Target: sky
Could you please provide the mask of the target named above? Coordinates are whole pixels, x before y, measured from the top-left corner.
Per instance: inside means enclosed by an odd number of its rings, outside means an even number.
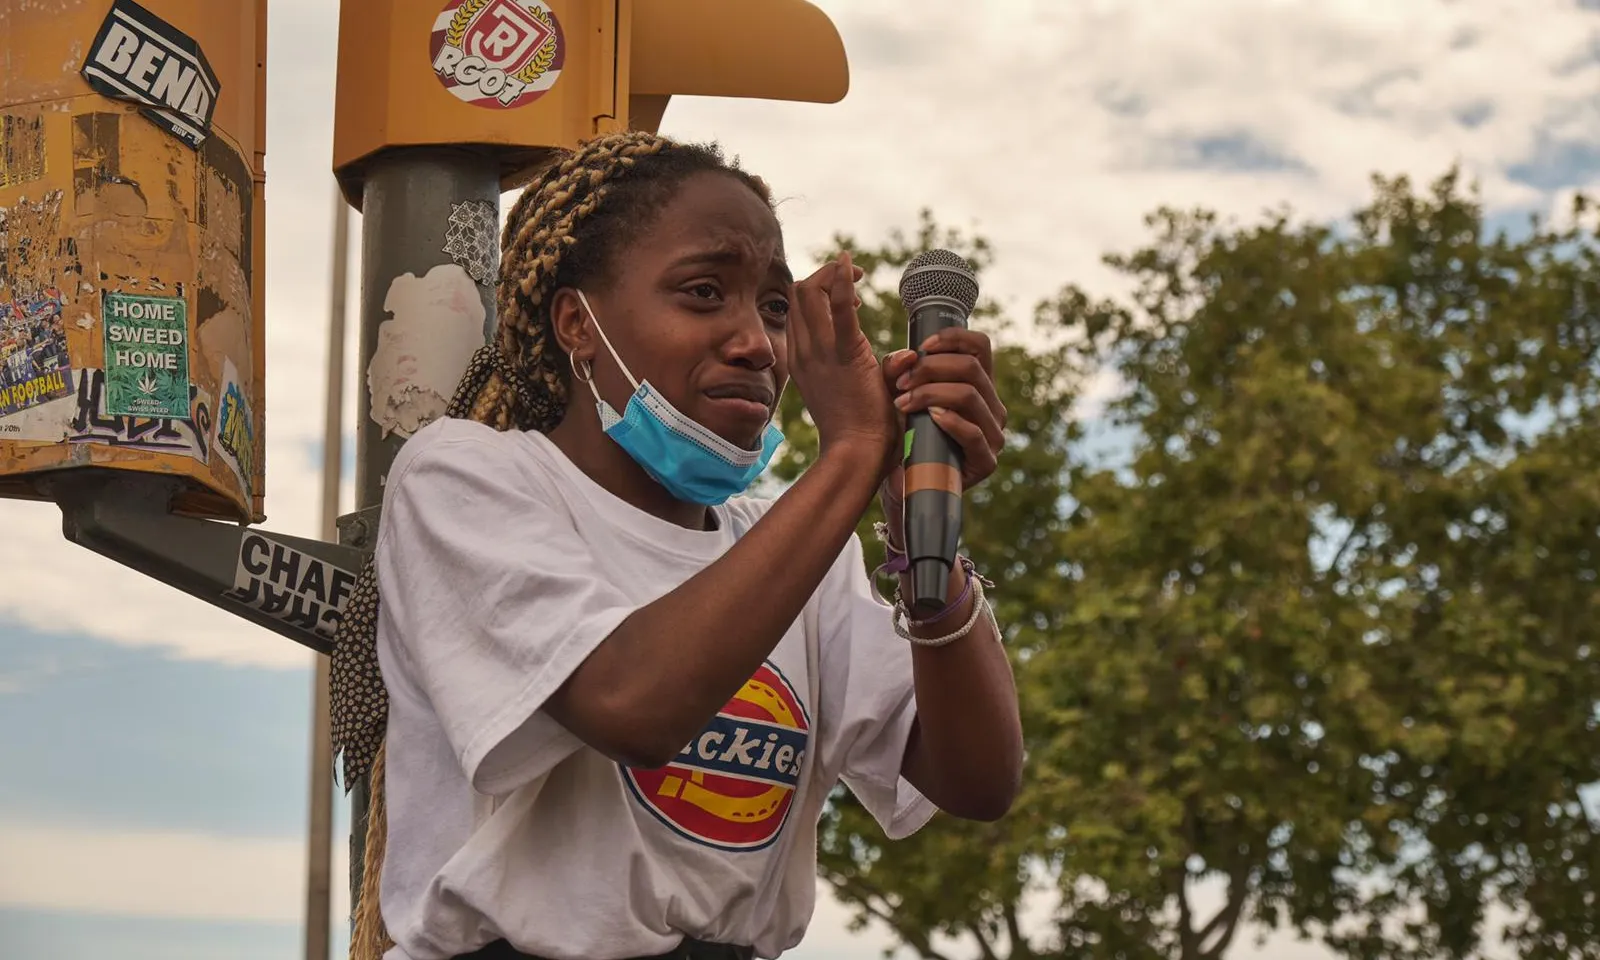
[[[851,92],[839,105],[678,98],[665,114],[664,133],[718,141],[776,188],[796,273],[814,268],[840,230],[872,243],[931,208],[942,223],[977,230],[994,242],[996,260],[984,287],[1019,318],[1065,282],[1112,294],[1119,284],[1099,258],[1145,239],[1144,215],[1159,205],[1205,206],[1246,222],[1282,205],[1317,220],[1344,216],[1368,197],[1372,172],[1431,180],[1456,162],[1478,183],[1497,223],[1558,211],[1574,190],[1600,186],[1600,0],[881,0],[819,0],[842,31],[851,62]],[[295,645],[63,541],[55,507],[0,500],[0,956],[10,960],[214,958],[289,960],[300,956],[311,656]],[[330,167],[337,10],[328,0],[272,0],[269,45],[267,282],[267,529],[310,537],[316,532],[333,195]],[[846,930],[847,913],[824,897],[797,959],[871,960],[890,942],[882,929]],[[1278,938],[1261,947],[1241,936],[1229,957],[1323,958],[1322,951]],[[344,915],[346,805],[336,806],[335,917]],[[359,376],[352,337],[343,424],[354,431]],[[343,510],[353,503],[347,461]]]

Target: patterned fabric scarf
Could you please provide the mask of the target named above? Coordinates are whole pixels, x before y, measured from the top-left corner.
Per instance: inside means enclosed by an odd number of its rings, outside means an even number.
[[[389,702],[379,667],[376,644],[379,592],[374,557],[369,557],[363,565],[336,631],[330,667],[331,729],[333,756],[342,756],[345,792],[369,771],[384,740]],[[505,360],[504,354],[492,344],[480,348],[474,355],[444,416],[459,419],[470,418],[474,402],[493,374],[511,391],[513,402],[512,421],[519,426],[553,423],[559,416],[555,399],[546,391],[532,391],[526,378]]]

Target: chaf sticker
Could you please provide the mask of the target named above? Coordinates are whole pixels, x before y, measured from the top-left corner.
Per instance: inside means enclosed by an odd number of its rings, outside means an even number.
[[[80,71],[90,87],[103,96],[139,104],[146,117],[192,148],[198,148],[210,134],[220,83],[195,40],[130,0],[115,0]]]
[[[434,71],[447,90],[465,102],[482,107],[505,109],[521,107],[539,98],[553,86],[562,70],[565,55],[564,38],[555,14],[543,0],[451,0],[435,20],[430,39],[430,57]]]
[[[353,590],[356,578],[353,573],[254,531],[247,531],[241,539],[233,589],[225,592],[223,596],[331,641]]]
[[[187,343],[187,304],[183,298],[144,296],[105,292],[102,303],[102,320],[104,332],[106,394],[105,407],[107,416],[188,419],[190,415],[190,390]]]

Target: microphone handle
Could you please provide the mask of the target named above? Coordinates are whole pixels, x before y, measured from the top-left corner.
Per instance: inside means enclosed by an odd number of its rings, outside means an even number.
[[[963,499],[961,450],[924,410],[909,416],[905,449],[905,538],[912,579],[911,612],[913,619],[926,619],[945,609],[949,602],[948,587],[961,537]],[[910,342],[915,348],[942,329],[966,326],[967,313],[952,304],[936,302],[921,304],[910,317]]]

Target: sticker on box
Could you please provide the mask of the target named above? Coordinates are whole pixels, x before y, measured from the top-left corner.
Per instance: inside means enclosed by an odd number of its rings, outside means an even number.
[[[210,135],[221,84],[195,40],[154,14],[130,0],[114,0],[80,72],[89,86],[103,96],[140,105],[142,114],[189,147],[198,149]]]
[[[47,402],[72,395],[74,388],[63,315],[63,298],[60,289],[49,287],[32,297],[0,303],[0,417],[5,417]]]
[[[551,7],[542,0],[450,0],[435,20],[429,46],[434,73],[450,93],[468,104],[495,109],[517,108],[532,102],[552,88],[564,67],[565,47],[562,29]]]
[[[238,478],[245,498],[251,498],[254,473],[255,437],[250,405],[236,369],[230,359],[225,359],[217,420],[217,433],[216,446],[223,460]]]
[[[102,301],[102,323],[105,343],[106,409],[107,415],[155,418],[187,418],[190,412],[187,304],[184,298],[147,296],[105,292]]]

